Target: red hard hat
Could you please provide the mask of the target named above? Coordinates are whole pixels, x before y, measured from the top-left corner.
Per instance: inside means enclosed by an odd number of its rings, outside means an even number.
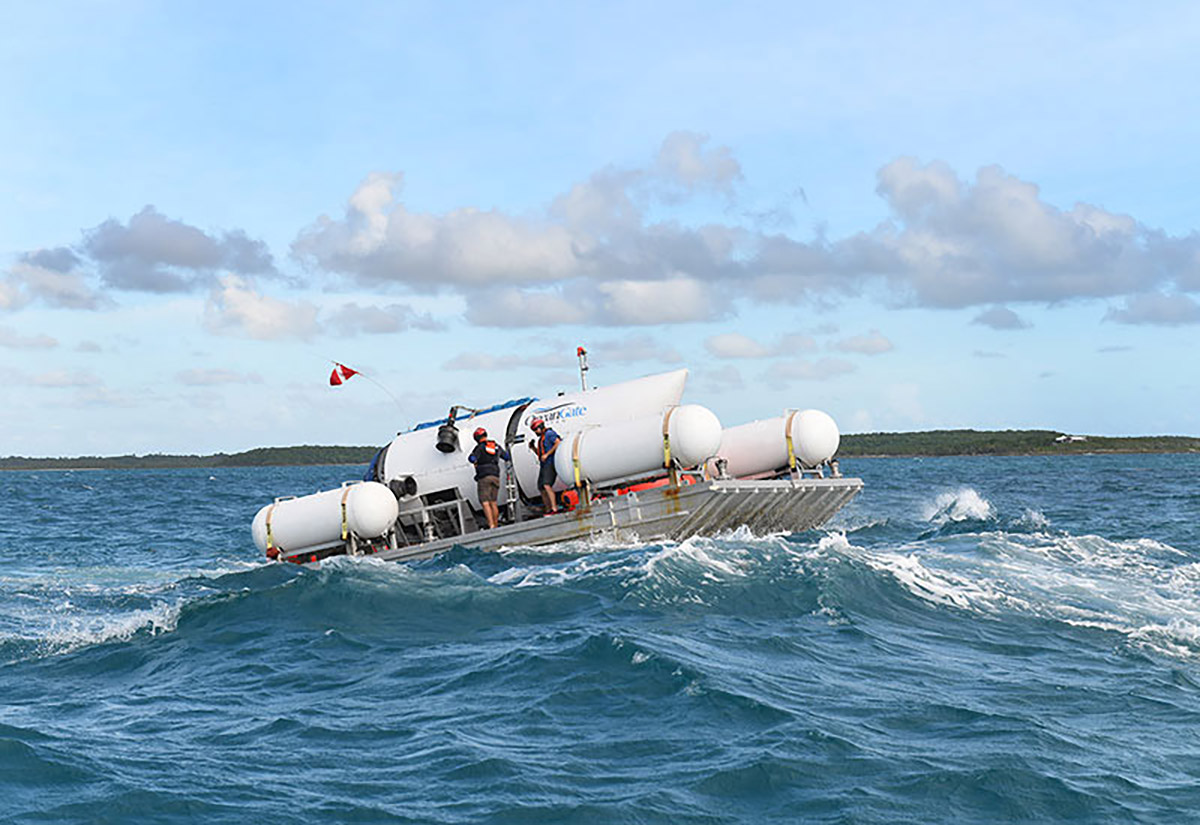
[[[540,418],[534,418],[530,423],[531,429],[536,429],[540,426],[544,426],[544,421]]]
[[[487,436],[487,431],[482,427],[478,427],[474,432],[474,436],[475,440],[479,440]]]

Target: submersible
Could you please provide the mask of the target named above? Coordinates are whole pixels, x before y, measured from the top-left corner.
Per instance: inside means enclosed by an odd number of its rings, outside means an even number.
[[[711,534],[745,525],[755,532],[800,531],[822,525],[863,488],[861,479],[842,477],[835,457],[841,434],[831,416],[816,409],[788,410],[781,415],[728,428],[707,407],[681,403],[688,372],[682,369],[546,399],[520,398],[482,409],[455,403],[445,418],[419,424],[400,434],[374,456],[364,479],[311,495],[279,497],[259,510],[251,525],[255,543],[269,558],[308,564],[335,555],[372,555],[398,561],[426,558],[455,546],[487,550],[505,546],[546,544],[601,535],[644,540]],[[512,461],[501,462],[500,526],[487,530],[467,445],[460,443],[459,426],[468,431],[481,426],[508,450]],[[539,459],[528,447],[533,419],[540,418],[563,439],[553,457],[557,478],[554,488],[566,508],[553,514],[543,514],[538,486]]]

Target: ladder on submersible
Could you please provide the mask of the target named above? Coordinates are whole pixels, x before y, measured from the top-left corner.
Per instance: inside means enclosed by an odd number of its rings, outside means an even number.
[[[513,462],[510,460],[504,462],[504,479],[505,493],[508,517],[512,523],[516,523],[519,519],[517,508],[519,504],[519,494]]]

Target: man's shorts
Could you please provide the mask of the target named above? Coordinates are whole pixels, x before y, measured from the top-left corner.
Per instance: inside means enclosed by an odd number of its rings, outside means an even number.
[[[554,462],[555,461],[551,460],[542,464],[539,472],[538,481],[538,489],[548,486],[553,486],[557,479],[557,475]]]
[[[477,480],[477,484],[478,494],[481,502],[489,501],[493,502],[497,502],[500,485],[500,479],[496,476],[487,476]]]

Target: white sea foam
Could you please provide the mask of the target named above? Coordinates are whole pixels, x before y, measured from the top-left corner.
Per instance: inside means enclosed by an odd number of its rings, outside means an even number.
[[[940,604],[949,605],[964,609],[996,602],[999,597],[998,592],[967,576],[926,566],[918,556],[892,553],[864,555],[863,559],[870,567],[888,573],[913,594],[925,600]]]
[[[818,553],[848,556],[888,575],[916,597],[938,604],[988,613],[1008,612],[1031,615],[1076,627],[1085,627],[1120,634],[1129,644],[1174,657],[1200,658],[1200,563],[1178,563],[1187,553],[1153,539],[1114,540],[1094,535],[1077,536],[1045,533],[1010,533],[994,531],[981,534],[979,541],[960,545],[945,542],[912,544],[895,550],[878,551],[854,547],[843,534],[828,534],[818,542]],[[967,552],[955,552],[962,545]]]
[[[221,577],[258,568],[267,562],[217,559],[205,568],[148,569],[113,566],[77,566],[27,572],[0,578],[0,583],[10,600],[0,618],[0,625],[16,629],[0,636],[0,642],[15,643],[39,656],[71,652],[92,645],[129,640],[142,631],[154,635],[175,631],[183,605],[212,589],[210,583]]]
[[[543,545],[508,545],[497,548],[493,552],[505,556],[517,554],[529,556],[541,555],[559,557],[566,555],[581,555],[635,549],[645,545],[634,532],[620,531],[616,533],[604,533],[583,538]]]
[[[852,550],[852,546],[844,532],[827,532],[818,542],[817,551],[823,553]]]
[[[1045,530],[1051,526],[1050,519],[1045,516],[1045,514],[1038,510],[1030,508],[1026,508],[1018,521],[1019,525],[1030,529],[1039,530]]]
[[[489,583],[519,587],[536,587],[553,586],[591,576],[607,574],[622,574],[636,572],[640,566],[638,561],[622,556],[595,554],[553,564],[511,567],[494,574],[488,578]]]
[[[683,541],[624,547],[620,551],[588,554],[568,561],[542,565],[515,565],[488,578],[491,583],[514,587],[552,586],[587,578],[605,578],[614,581],[634,599],[658,602],[705,604],[712,598],[711,586],[743,580],[752,575],[757,567],[788,554],[781,552],[787,543],[779,539],[750,539],[748,533],[735,540],[731,535],[727,537],[692,537]]]
[[[26,625],[24,632],[0,635],[0,643],[23,643],[32,648],[34,657],[68,653],[90,646],[114,642],[128,641],[141,632],[157,635],[176,631],[182,605],[158,602],[151,607],[117,614],[88,614],[71,611],[73,606],[63,604],[57,614],[46,617],[39,627]]]
[[[781,530],[756,533],[749,527],[745,525],[741,525],[735,528],[729,528],[719,531],[710,537],[715,541],[722,542],[732,542],[758,544],[765,542],[775,543],[791,534],[791,531]]]
[[[949,522],[958,522],[968,520],[984,521],[995,517],[995,511],[991,504],[971,487],[961,487],[957,491],[941,493],[931,502],[925,504],[922,513],[922,520],[940,525]]]
[[[747,570],[748,562],[744,551],[723,552],[714,539],[691,537],[679,543],[668,543],[645,561],[645,572],[650,575],[655,575],[662,566],[681,561],[687,566],[698,567],[706,580],[714,581],[723,578],[745,577]]]
[[[101,616],[75,616],[63,617],[52,625],[44,640],[61,649],[71,649],[114,641],[126,641],[145,629],[151,636],[176,631],[181,609],[181,605],[158,602],[151,607],[121,614]]]

